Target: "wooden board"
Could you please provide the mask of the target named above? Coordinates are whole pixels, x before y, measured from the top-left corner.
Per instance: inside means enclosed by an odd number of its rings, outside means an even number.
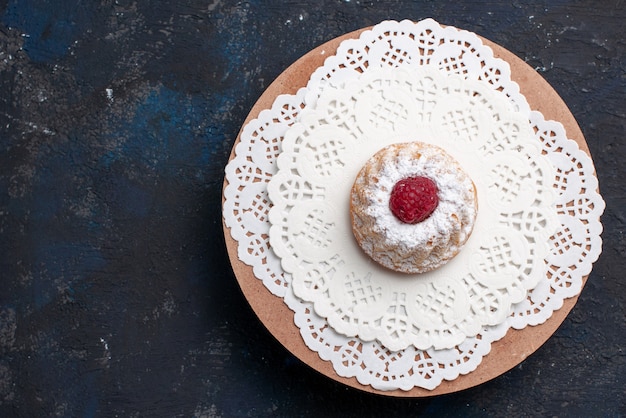
[[[416,387],[411,390],[378,391],[370,386],[362,385],[354,378],[345,378],[337,375],[331,363],[323,360],[306,346],[293,320],[293,313],[281,299],[271,294],[259,279],[254,276],[252,268],[239,260],[237,253],[238,243],[232,239],[229,229],[223,224],[226,244],[233,269],[244,295],[261,321],[278,341],[297,357],[311,367],[330,378],[349,386],[369,392],[398,397],[426,397],[460,391],[480,384],[499,376],[517,365],[534,352],[554,333],[576,303],[578,297],[566,299],[562,308],[555,312],[548,321],[538,326],[529,326],[522,330],[510,329],[504,338],[492,344],[491,351],[474,372],[451,381],[444,380],[434,391]],[[589,150],[578,124],[566,105],[553,88],[533,69],[512,53],[487,39],[481,38],[484,43],[493,49],[494,56],[508,62],[511,68],[511,79],[518,83],[531,108],[541,112],[547,120],[556,120],[564,125],[568,138],[576,141],[581,149],[589,155]],[[267,89],[252,108],[243,125],[256,118],[262,110],[271,108],[276,97],[281,94],[295,94],[300,87],[305,87],[313,71],[324,63],[325,59],[335,54],[340,43],[346,39],[357,38],[367,27],[332,40],[312,50],[286,69]],[[240,140],[241,130],[229,158],[234,158],[234,148]],[[228,185],[225,179],[224,188]]]

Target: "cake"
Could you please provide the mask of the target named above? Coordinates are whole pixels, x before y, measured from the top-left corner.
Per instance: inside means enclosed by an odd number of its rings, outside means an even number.
[[[360,170],[351,188],[350,205],[352,229],[357,242],[364,252],[381,265],[392,270],[404,273],[424,273],[440,267],[457,255],[471,234],[477,214],[477,199],[475,185],[456,160],[438,146],[416,141],[389,145],[375,153]]]

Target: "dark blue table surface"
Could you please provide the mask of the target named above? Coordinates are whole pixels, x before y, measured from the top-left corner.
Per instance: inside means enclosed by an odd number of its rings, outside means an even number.
[[[626,99],[625,2],[617,1],[574,0],[493,2],[471,1],[280,1],[186,0],[175,1],[119,0],[0,0],[0,417],[74,416],[78,417],[397,416],[626,416],[626,261],[625,127]],[[574,310],[550,340],[524,362],[501,377],[465,392],[426,399],[392,399],[349,389],[311,370],[278,344],[257,319],[239,289],[226,255],[221,220],[221,193],[224,167],[238,132],[250,108],[275,77],[307,51],[336,36],[389,19],[420,19],[428,17],[480,34],[512,51],[544,76],[567,103],[582,128],[593,156],[607,208],[604,217],[604,249]]]

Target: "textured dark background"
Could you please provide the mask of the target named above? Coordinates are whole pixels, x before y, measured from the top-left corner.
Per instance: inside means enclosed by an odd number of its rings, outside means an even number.
[[[626,4],[622,0],[486,1],[280,1],[184,0],[170,1],[126,0],[0,0],[0,417],[74,416],[78,417],[397,416],[626,416],[626,272],[625,116],[626,112],[625,39]],[[346,388],[320,375],[291,356],[259,323],[240,291],[226,256],[221,225],[221,191],[224,167],[241,124],[257,98],[278,74],[307,51],[337,36],[388,18],[417,20],[427,17],[475,32],[511,50],[547,79],[570,107],[588,140],[606,202],[604,250],[576,307],[554,336],[532,356],[502,377],[461,393],[421,400],[389,399]]]

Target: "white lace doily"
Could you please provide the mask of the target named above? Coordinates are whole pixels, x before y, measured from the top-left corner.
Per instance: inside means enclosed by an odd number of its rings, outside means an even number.
[[[314,105],[309,105],[300,113],[299,122],[291,126],[285,134],[277,171],[268,185],[270,201],[270,245],[282,261],[283,270],[292,275],[291,289],[298,298],[313,303],[314,309],[337,332],[366,341],[377,339],[390,350],[397,351],[412,345],[420,349],[451,348],[477,333],[484,325],[498,325],[510,315],[512,303],[520,302],[546,273],[544,259],[548,253],[547,241],[556,228],[552,188],[554,173],[549,160],[543,155],[526,118],[513,110],[506,97],[482,82],[444,73],[428,65],[412,69],[370,66],[367,71],[335,88],[327,86]],[[371,262],[352,237],[351,224],[348,220],[351,187],[358,172],[372,155],[387,145],[412,140],[434,144],[442,148],[458,161],[476,185],[479,209],[472,234],[460,254],[443,266],[427,273],[408,275],[391,271]],[[426,228],[423,224],[411,225],[397,223],[405,235],[414,234],[413,229]],[[524,219],[524,225],[509,223],[511,219]]]
[[[255,275],[276,296],[282,298],[294,313],[294,319],[307,346],[318,353],[323,360],[330,361],[339,377],[356,377],[359,382],[379,390],[410,389],[414,387],[434,389],[444,380],[453,380],[476,369],[494,341],[502,338],[511,326],[518,329],[542,323],[561,307],[564,299],[579,294],[583,280],[601,251],[600,235],[602,228],[599,218],[604,209],[604,203],[597,191],[597,181],[591,159],[573,141],[568,139],[561,123],[544,120],[543,115],[530,110],[517,85],[510,80],[509,65],[493,57],[492,51],[473,34],[450,27],[444,28],[429,19],[421,22],[384,22],[365,32],[357,39],[342,42],[335,56],[329,58],[312,76],[307,86],[296,94],[278,96],[273,105],[244,127],[233,158],[226,168],[227,187],[224,192],[224,220],[238,246],[239,259],[252,267]],[[555,208],[557,228],[549,239],[549,251],[544,260],[545,274],[531,290],[513,308],[503,323],[482,327],[475,337],[469,337],[451,348],[421,350],[411,346],[393,352],[377,340],[365,341],[357,337],[348,337],[335,331],[325,318],[316,313],[311,303],[294,296],[292,277],[281,268],[280,260],[269,247],[270,207],[267,184],[277,171],[276,161],[282,150],[283,136],[308,106],[313,107],[328,87],[356,78],[370,67],[384,65],[415,70],[430,65],[448,74],[456,74],[468,80],[478,80],[492,90],[504,93],[513,108],[525,115],[539,147],[553,167],[552,189],[556,191]],[[524,217],[513,213],[503,219],[503,226],[532,233],[543,221],[531,209]],[[309,195],[316,193],[306,183],[298,185],[298,194]],[[493,143],[496,151],[503,144]]]

